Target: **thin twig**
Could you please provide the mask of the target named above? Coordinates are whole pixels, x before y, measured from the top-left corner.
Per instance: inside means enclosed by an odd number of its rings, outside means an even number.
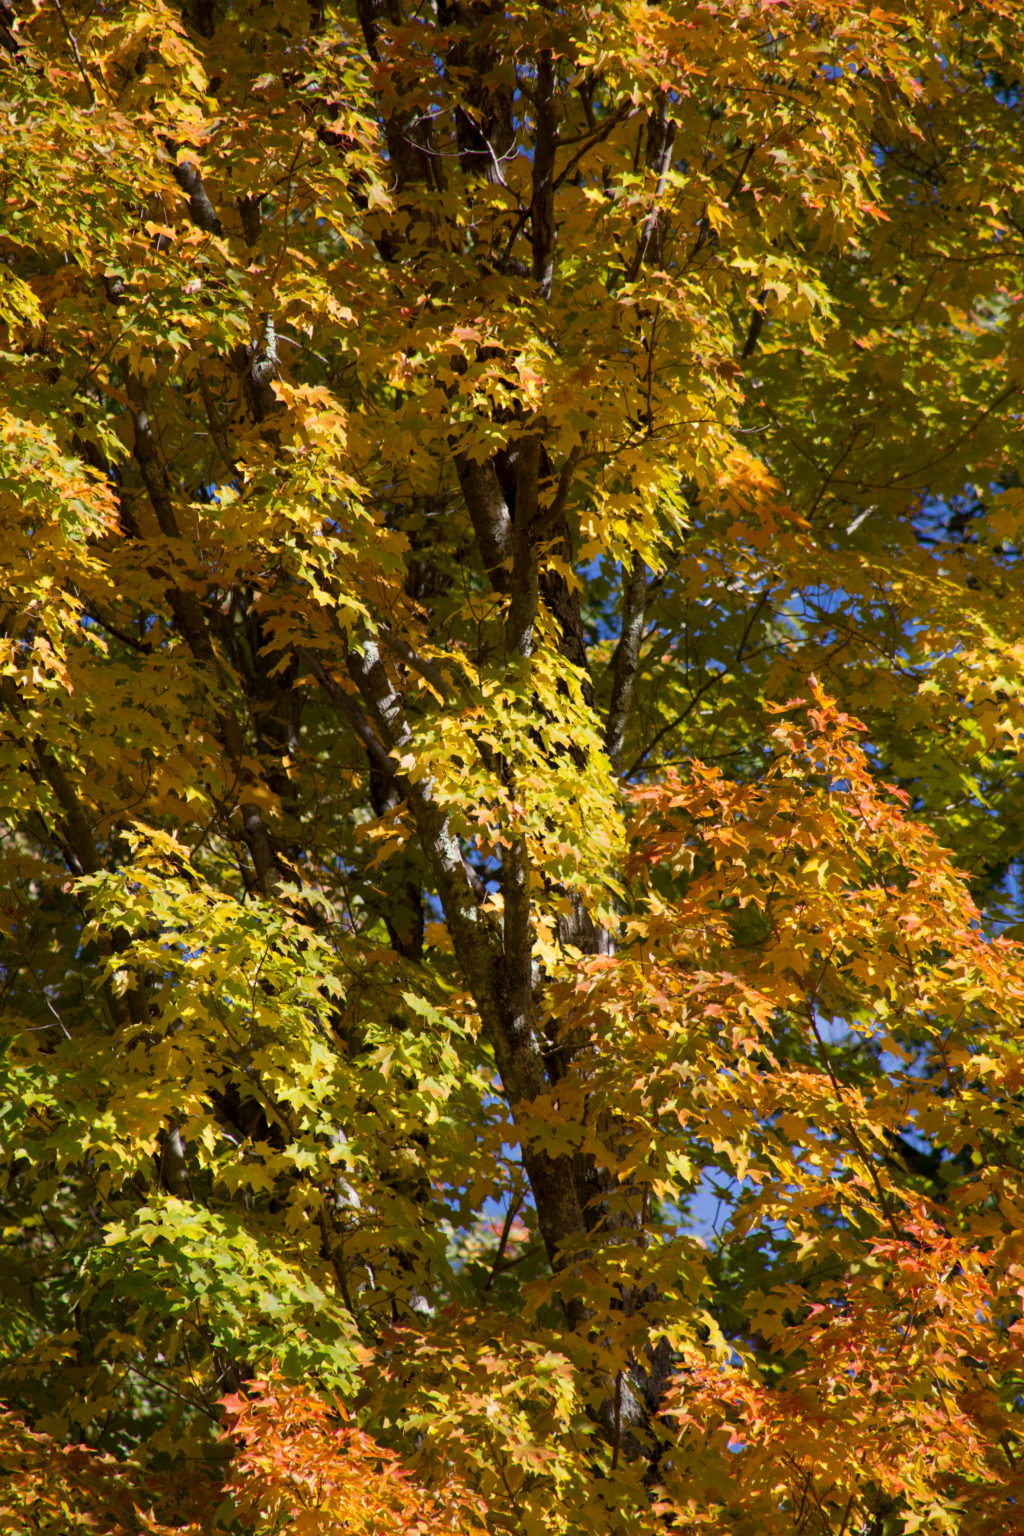
[[[483,1288],[485,1293],[490,1290],[497,1276],[508,1242],[512,1226],[522,1204],[523,1200],[523,1192],[521,1188],[517,1188],[514,1198],[510,1200],[509,1206],[507,1210],[499,1240],[498,1250],[490,1272]]]
[[[69,43],[71,51],[86,88],[91,106],[97,105],[96,96],[91,82],[87,73],[80,53],[76,36],[72,33],[63,8],[62,0],[54,0],[54,5]]]

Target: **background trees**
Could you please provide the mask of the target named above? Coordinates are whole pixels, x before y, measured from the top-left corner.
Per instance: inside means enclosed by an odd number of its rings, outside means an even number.
[[[71,1508],[125,1525],[124,1488],[153,1488],[154,1521],[355,1521],[351,1482],[332,1483],[323,1397],[337,1392],[360,1426],[338,1431],[359,1469],[387,1446],[366,1517],[523,1531],[1006,1532],[1020,1507],[1019,851],[1021,818],[1019,348],[1022,192],[1016,3],[490,6],[54,3],[12,14],[3,41],[2,703],[5,1254],[6,1435],[47,1530]],[[218,1399],[254,1432],[219,1505]],[[27,1439],[20,1421],[131,1462],[73,1462]],[[395,1455],[414,1467],[417,1493],[397,1494]]]

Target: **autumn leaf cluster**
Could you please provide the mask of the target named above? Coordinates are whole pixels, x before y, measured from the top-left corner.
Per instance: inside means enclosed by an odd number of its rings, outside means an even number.
[[[1024,214],[1020,0],[614,0],[498,6],[490,0],[0,0],[0,1401],[0,1530],[203,1536],[495,1535],[1002,1536],[1024,1528],[1022,1170],[1024,507],[1020,460]]]

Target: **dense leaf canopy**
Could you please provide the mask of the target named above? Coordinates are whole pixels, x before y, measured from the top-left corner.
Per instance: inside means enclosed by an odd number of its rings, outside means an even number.
[[[1020,465],[1024,203],[1021,0],[615,0],[501,6],[483,0],[0,0],[0,1166],[5,1188],[0,1255],[0,1529],[13,1532],[466,1533],[764,1536],[1001,1536],[1024,1530],[1024,1082],[1021,1069],[1024,607]]]

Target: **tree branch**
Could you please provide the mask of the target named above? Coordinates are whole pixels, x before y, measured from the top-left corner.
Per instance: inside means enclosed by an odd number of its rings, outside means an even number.
[[[527,1011],[524,1015],[516,989],[510,987],[501,937],[492,917],[482,910],[472,877],[443,807],[438,803],[431,778],[399,775],[451,934],[456,956],[493,1048],[503,1087],[514,1113],[519,1113],[546,1091],[547,1083],[542,1054]],[[571,1157],[553,1157],[524,1138],[522,1157],[535,1199],[541,1233],[553,1266],[560,1267],[560,1250],[566,1239],[586,1230]],[[348,669],[359,690],[377,734],[392,752],[411,743],[411,731],[402,712],[402,704],[382,664],[377,641],[369,639],[348,654]],[[584,1309],[579,1301],[566,1302],[571,1327],[582,1318]]]
[[[652,113],[649,121],[646,157],[648,168],[656,173],[657,179],[652,206],[645,222],[634,258],[626,278],[631,283],[636,281],[649,252],[659,261],[661,257],[662,217],[660,203],[665,191],[668,173],[671,167],[671,155],[677,125],[667,117],[667,103],[663,97],[656,114]]]
[[[332,702],[345,715],[375,768],[391,782],[397,777],[397,766],[354,698],[332,677],[313,652],[301,646],[297,652],[298,659],[311,671]]]
[[[540,49],[537,61],[537,79],[535,97],[536,125],[532,170],[530,215],[532,259],[532,273],[543,299],[550,300],[553,280],[555,235],[554,216],[554,169],[557,140],[556,75],[554,56],[549,48]]]
[[[504,591],[508,588],[509,574],[505,567],[512,555],[512,518],[492,460],[479,464],[460,452],[454,455],[455,469],[483,559],[485,570],[496,591]]]
[[[535,531],[537,519],[542,451],[541,437],[535,433],[520,443],[516,465],[515,514],[512,532],[511,598],[506,623],[506,655],[525,660],[532,654],[539,592],[539,572]]]
[[[72,33],[62,5],[61,0],[53,0],[54,6],[58,14],[75,62],[86,88],[90,105],[95,107],[96,103],[95,92],[81,56],[76,35]]]
[[[605,745],[613,770],[617,775],[621,770],[626,727],[628,723],[634,685],[637,672],[647,604],[647,582],[645,565],[640,556],[635,554],[628,576],[624,574],[623,614],[619,641],[613,657],[611,697],[606,718]]]
[[[392,653],[427,681],[444,700],[449,701],[454,697],[454,690],[435,664],[419,655],[412,645],[386,626],[381,625],[378,632],[380,640]]]
[[[176,181],[189,198],[189,212],[193,223],[205,233],[222,237],[223,230],[220,218],[206,190],[202,176],[196,163],[187,160],[174,165],[173,172]],[[170,145],[171,154],[177,154],[177,147]]]

